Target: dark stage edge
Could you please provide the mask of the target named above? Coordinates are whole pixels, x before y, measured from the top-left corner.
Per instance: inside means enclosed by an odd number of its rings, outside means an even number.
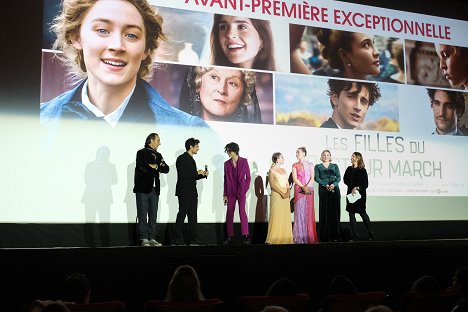
[[[0,270],[3,287],[0,311],[18,311],[21,304],[34,299],[60,299],[60,288],[64,279],[73,272],[84,272],[93,283],[92,301],[121,300],[127,304],[127,311],[141,311],[145,300],[164,298],[168,283],[176,267],[182,264],[190,264],[198,271],[204,295],[208,298],[220,298],[225,302],[224,311],[233,311],[238,297],[246,295],[263,295],[274,280],[281,277],[290,278],[297,283],[299,290],[311,294],[313,307],[318,307],[332,277],[337,274],[345,274],[354,281],[360,291],[384,290],[390,294],[389,304],[395,306],[403,293],[409,290],[411,283],[425,273],[433,275],[444,288],[450,285],[452,276],[456,268],[468,265],[468,239],[448,240],[424,240],[321,243],[310,245],[269,245],[261,244],[222,246],[216,245],[194,246],[132,247],[74,248],[0,248]]]
[[[137,241],[136,223],[128,223],[45,224],[33,223],[20,224],[16,223],[0,223],[0,248],[29,248],[52,247],[101,247],[124,246],[135,246]],[[400,221],[372,222],[372,228],[377,239],[381,241],[410,240],[453,239],[468,238],[468,221]],[[226,239],[224,223],[200,223],[198,227],[199,239],[205,243],[214,244],[222,244]],[[167,246],[172,242],[174,223],[157,223],[157,240]],[[261,222],[256,222],[249,225],[252,242],[259,244],[265,242],[268,224]],[[343,221],[341,224],[343,241],[348,241],[350,237],[349,224]],[[358,222],[357,230],[360,237],[368,237],[362,222]],[[235,223],[235,233],[240,233],[240,225]]]

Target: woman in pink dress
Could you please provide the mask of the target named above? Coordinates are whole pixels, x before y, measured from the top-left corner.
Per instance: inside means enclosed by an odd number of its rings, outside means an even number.
[[[300,244],[313,243],[318,242],[316,227],[314,205],[314,191],[313,187],[314,177],[314,165],[306,160],[305,159],[307,152],[305,147],[299,147],[296,152],[297,163],[293,164],[292,169],[292,175],[294,183],[294,226],[293,231],[294,243]]]

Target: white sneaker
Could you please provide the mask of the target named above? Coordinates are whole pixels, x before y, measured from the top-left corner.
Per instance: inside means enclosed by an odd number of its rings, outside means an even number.
[[[141,246],[148,247],[150,246],[150,241],[147,239],[142,239],[141,244]]]
[[[153,246],[153,247],[157,246],[161,246],[163,245],[154,239],[150,239],[149,242],[149,246]]]

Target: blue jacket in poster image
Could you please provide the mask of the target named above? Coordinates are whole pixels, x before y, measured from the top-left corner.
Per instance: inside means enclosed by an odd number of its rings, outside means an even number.
[[[166,125],[196,127],[208,127],[206,123],[201,119],[181,111],[169,105],[163,97],[149,83],[138,77],[134,92],[127,106],[119,120],[119,122],[155,123],[161,125]],[[60,95],[48,102],[41,104],[40,111],[40,120],[42,125],[47,126],[57,126],[63,118],[81,120],[95,120],[100,119],[84,105],[81,100],[81,91],[86,80],[82,80],[75,88]]]

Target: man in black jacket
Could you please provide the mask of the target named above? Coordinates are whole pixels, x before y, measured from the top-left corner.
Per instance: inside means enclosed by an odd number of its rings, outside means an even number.
[[[160,186],[159,173],[169,173],[169,167],[165,162],[161,154],[156,149],[161,145],[159,135],[155,133],[150,133],[146,139],[145,143],[145,147],[137,152],[134,180],[134,187],[133,191],[136,196],[139,238],[142,246],[162,246],[156,239],[156,221],[160,191]]]
[[[185,217],[188,216],[190,239],[190,244],[199,244],[197,234],[197,213],[198,195],[196,187],[196,181],[200,179],[208,176],[208,171],[204,170],[198,170],[193,155],[198,153],[199,147],[199,140],[190,137],[185,143],[186,152],[179,156],[176,161],[177,175],[176,194],[174,195],[178,196],[179,206],[179,211],[176,220],[174,245],[180,245],[184,244],[183,235],[183,229]]]

